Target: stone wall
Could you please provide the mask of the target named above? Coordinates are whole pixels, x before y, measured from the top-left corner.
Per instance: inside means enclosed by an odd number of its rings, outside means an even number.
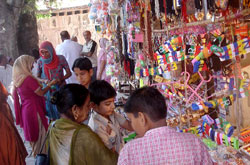
[[[83,37],[83,31],[87,30],[91,31],[92,35],[92,39],[96,41],[98,44],[99,38],[100,40],[101,35],[96,33],[95,30],[94,26],[89,20],[87,7],[82,7],[84,8],[69,9],[65,10],[67,9],[62,10],[52,11],[52,16],[48,18],[39,19],[37,23],[38,23],[39,44],[44,41],[51,41],[54,46],[55,47],[62,42],[60,36],[60,32],[64,30],[67,30],[70,34],[70,36],[75,35],[78,39],[78,43],[82,44],[86,42],[85,41]]]

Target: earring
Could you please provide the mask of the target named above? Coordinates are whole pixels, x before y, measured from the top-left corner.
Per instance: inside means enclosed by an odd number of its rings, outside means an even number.
[[[75,120],[77,120],[78,119],[78,115],[74,115]]]

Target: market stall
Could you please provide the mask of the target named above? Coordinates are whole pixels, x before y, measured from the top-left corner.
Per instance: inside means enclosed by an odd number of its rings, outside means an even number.
[[[166,120],[169,126],[174,127],[177,131],[193,133],[200,137],[207,146],[215,163],[250,164],[250,117],[250,97],[249,93],[250,87],[250,58],[250,2],[246,0],[241,1],[221,0],[210,1],[206,0],[91,0],[89,17],[95,25],[97,32],[111,39],[112,41],[107,58],[106,74],[111,76],[111,84],[117,88],[121,93],[126,91],[128,95],[134,89],[148,85],[157,87],[166,98],[168,115]],[[128,86],[127,91],[121,88]],[[120,102],[124,102],[124,98]]]

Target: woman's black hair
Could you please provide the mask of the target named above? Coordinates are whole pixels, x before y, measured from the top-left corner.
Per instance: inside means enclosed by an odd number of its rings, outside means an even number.
[[[72,65],[72,69],[74,72],[74,68],[79,68],[81,70],[86,70],[88,71],[92,69],[92,65],[91,61],[87,58],[85,57],[81,57],[75,60],[73,66]]]
[[[74,117],[72,115],[71,108],[75,105],[79,107],[83,106],[89,94],[89,91],[83,86],[79,84],[66,84],[68,85],[64,85],[59,91],[55,92],[51,98],[51,102],[57,106],[57,111],[58,109],[59,113],[64,114],[68,117],[70,118]]]
[[[127,113],[131,113],[136,117],[138,117],[138,112],[146,113],[152,121],[156,122],[159,120],[166,118],[167,112],[167,107],[164,96],[156,89],[152,87],[145,87],[138,89],[132,93],[125,105],[124,110]]]

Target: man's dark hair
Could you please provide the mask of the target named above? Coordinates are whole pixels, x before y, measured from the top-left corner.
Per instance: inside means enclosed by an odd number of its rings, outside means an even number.
[[[4,58],[6,58],[4,55],[0,54],[0,64]]]
[[[8,64],[8,60],[6,56],[1,54],[0,55],[0,64],[5,66],[5,69],[7,64]],[[5,60],[5,61],[4,62],[4,60]]]
[[[73,64],[72,69],[74,72],[74,68],[79,68],[81,70],[85,70],[90,71],[92,68],[92,64],[90,60],[88,58],[84,57],[79,57],[81,58],[76,59]]]
[[[90,94],[90,100],[96,104],[99,105],[100,103],[101,102],[105,100],[109,99],[116,96],[116,92],[114,88],[107,82],[104,80],[98,80],[94,81],[94,82],[90,84],[89,88]]]
[[[69,35],[68,31],[62,31],[60,34],[62,41],[64,41],[66,39],[70,39],[70,35]]]
[[[40,57],[39,50],[35,48],[33,50],[32,48],[31,56],[35,58],[35,60],[38,60]]]
[[[156,89],[152,87],[145,87],[138,89],[132,93],[125,105],[124,110],[127,113],[134,113],[132,114],[136,117],[138,117],[138,112],[141,112],[147,114],[151,120],[155,122],[161,119],[165,119],[167,114],[167,108],[164,96]]]
[[[88,33],[90,36],[91,34],[92,33],[88,30],[87,30],[82,33]]]

